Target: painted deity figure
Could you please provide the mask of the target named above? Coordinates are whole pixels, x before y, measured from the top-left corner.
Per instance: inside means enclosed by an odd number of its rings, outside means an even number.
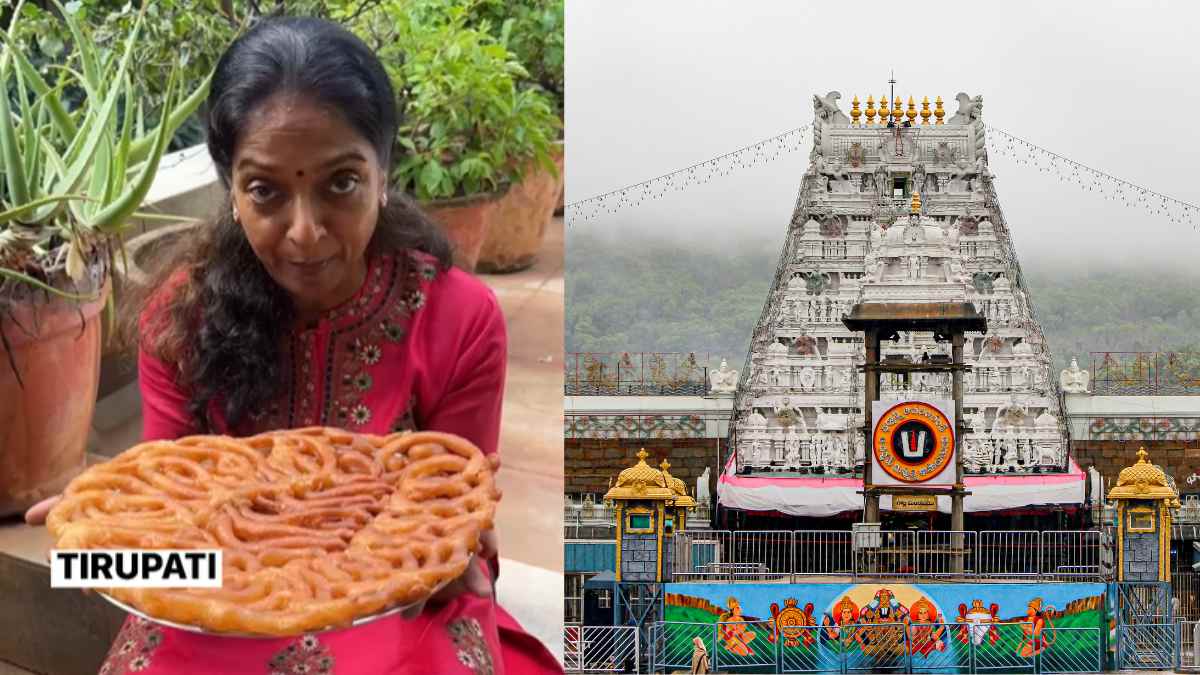
[[[858,637],[864,653],[871,656],[890,656],[905,649],[904,626],[909,618],[909,611],[888,588],[881,588],[860,614],[860,624],[889,624],[876,627],[868,627],[861,630]]]
[[[846,595],[834,606],[832,613],[825,616],[822,623],[822,640],[838,641],[843,647],[847,647],[854,643],[860,630],[852,627],[859,621],[859,607]]]
[[[750,645],[758,635],[744,625],[739,601],[731,595],[726,603],[728,611],[721,614],[720,621],[721,625],[720,636],[722,644],[726,651],[739,656],[752,656],[756,653]]]
[[[919,653],[927,658],[933,651],[946,651],[946,628],[943,624],[943,616],[928,599],[922,597],[910,606],[909,621],[910,619],[909,636],[910,645],[913,655]]]
[[[1023,640],[1018,653],[1025,658],[1029,658],[1045,651],[1049,644],[1045,635],[1045,631],[1048,626],[1053,630],[1053,626],[1049,619],[1049,613],[1043,610],[1043,600],[1039,597],[1032,600],[1028,605],[1025,621],[1022,625]]]

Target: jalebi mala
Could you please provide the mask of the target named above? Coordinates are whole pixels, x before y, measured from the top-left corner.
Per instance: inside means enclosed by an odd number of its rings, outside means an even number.
[[[461,437],[431,432],[370,436],[326,428],[307,428],[238,439],[222,436],[196,436],[143,443],[73,479],[46,522],[60,549],[223,549],[222,588],[117,588],[100,590],[152,617],[212,631],[282,636],[348,625],[360,618],[427,599],[438,589],[464,573],[485,529],[491,529],[500,494],[494,483],[495,460]]]

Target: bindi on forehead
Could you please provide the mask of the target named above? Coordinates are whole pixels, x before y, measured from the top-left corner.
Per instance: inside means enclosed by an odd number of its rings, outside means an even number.
[[[304,171],[302,170],[298,170],[296,173],[297,177],[303,177],[304,175]]]

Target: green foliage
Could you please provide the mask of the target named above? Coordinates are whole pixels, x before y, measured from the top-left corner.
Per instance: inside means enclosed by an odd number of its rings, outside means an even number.
[[[611,241],[599,236],[570,232],[566,255],[566,343],[568,351],[622,352],[626,351],[707,352],[736,364],[744,358],[752,330],[761,313],[777,257],[758,250],[722,251],[674,242],[647,239]]]
[[[16,95],[0,95],[0,170],[5,178],[0,189],[0,279],[16,280],[54,292],[45,268],[59,264],[64,256],[67,271],[75,281],[83,277],[85,260],[112,249],[105,245],[121,231],[147,194],[171,134],[201,104],[209,82],[203,79],[189,96],[181,98],[177,74],[171,73],[162,100],[162,122],[146,131],[139,121],[143,90],[135,83],[133,66],[141,28],[140,15],[127,33],[103,48],[76,15],[78,7],[64,8],[55,1],[73,45],[60,65],[48,69],[48,80],[26,57],[29,34],[23,20],[40,21],[45,13],[30,5],[21,7],[4,40],[0,66],[0,91]],[[86,94],[75,108],[67,111],[58,94],[68,89],[82,90]]]
[[[762,241],[721,248],[624,236],[620,240],[569,231],[567,254],[566,339],[567,351],[705,351],[729,358],[734,368],[745,356],[751,332],[759,318],[778,259],[778,249]],[[1200,272],[1185,268],[1108,265],[1091,268],[1064,268],[1051,260],[1023,260],[1024,272],[1053,356],[1052,372],[1056,375],[1075,356],[1087,368],[1089,351],[1200,351],[1200,297],[1194,290],[1200,283]]]
[[[480,0],[470,7],[470,23],[491,34],[514,54],[530,74],[529,81],[552,95],[558,115],[562,116],[564,109],[564,0]]]
[[[516,86],[528,73],[515,56],[492,36],[467,25],[466,5],[424,0],[384,2],[383,11],[371,13],[354,26],[375,47],[397,90],[405,120],[398,134],[394,183],[425,201],[497,191],[518,180],[531,161],[553,171],[552,152],[560,122],[549,99],[538,90]]]

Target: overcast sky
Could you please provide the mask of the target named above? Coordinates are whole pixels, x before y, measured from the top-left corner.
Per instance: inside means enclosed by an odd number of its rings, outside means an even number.
[[[572,202],[700,161],[813,121],[812,94],[840,91],[842,110],[848,114],[850,100],[888,92],[889,70],[894,68],[901,99],[943,96],[949,119],[957,92],[984,96],[984,121],[1077,161],[1194,204],[1200,204],[1200,2],[936,2],[709,0],[571,0],[566,7],[567,202]],[[1177,260],[1200,255],[1200,231],[1104,199],[992,152],[989,156],[1001,202],[1022,258],[1056,256],[1067,264],[1085,254],[1091,262],[1148,255]],[[659,232],[665,236],[713,241],[740,234],[781,243],[807,161],[806,150],[595,220],[569,224],[580,232]]]

